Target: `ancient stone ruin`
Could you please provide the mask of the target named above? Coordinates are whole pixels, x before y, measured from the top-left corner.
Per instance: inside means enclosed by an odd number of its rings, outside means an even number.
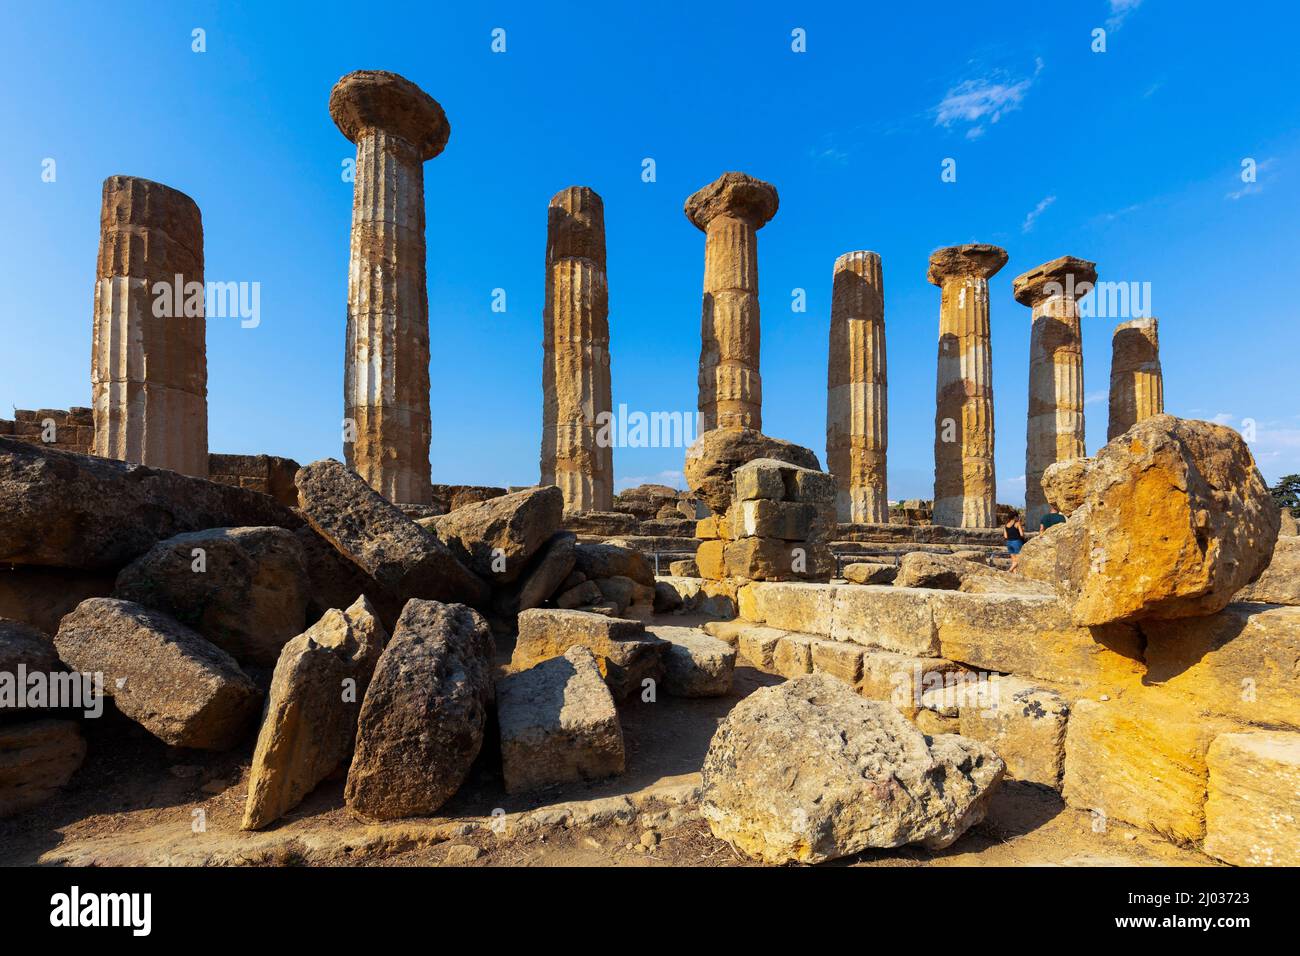
[[[778,209],[774,186],[729,172],[686,201],[687,218],[707,234],[699,402],[708,427],[683,454],[684,489],[645,484],[615,495],[611,450],[598,433],[612,396],[603,201],[587,186],[564,188],[547,207],[541,484],[524,489],[431,483],[423,164],[446,146],[449,128],[441,107],[404,77],[366,70],[342,77],[328,100],[332,119],[357,148],[345,352],[344,460],[208,453],[202,310],[155,322],[154,281],[202,282],[202,233],[196,204],[166,186],[121,176],[105,183],[93,335],[93,409],[21,411],[0,424],[0,862],[89,865],[413,864],[470,865],[548,861],[552,846],[614,862],[814,864],[843,858],[867,866],[950,861],[1300,864],[1300,537],[1280,513],[1243,438],[1227,427],[1164,414],[1154,319],[1126,323],[1115,333],[1109,443],[1085,455],[1079,295],[1096,265],[1067,255],[1018,276],[1012,292],[1032,313],[1026,464],[1030,521],[1052,502],[1068,517],[1029,539],[1013,574],[998,525],[1010,512],[995,499],[989,279],[1009,261],[1005,249],[975,243],[936,250],[927,275],[941,290],[933,501],[889,502],[882,257],[851,251],[833,262],[825,471],[815,451],[762,432],[756,234]]]

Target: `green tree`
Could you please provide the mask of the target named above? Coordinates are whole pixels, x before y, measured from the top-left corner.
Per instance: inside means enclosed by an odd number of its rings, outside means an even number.
[[[1300,475],[1293,474],[1282,477],[1275,486],[1270,489],[1272,496],[1279,507],[1288,509],[1293,516],[1300,517]]]

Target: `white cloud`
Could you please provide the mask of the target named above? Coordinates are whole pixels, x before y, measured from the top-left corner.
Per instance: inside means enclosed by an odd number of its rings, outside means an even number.
[[[1094,405],[1108,400],[1109,395],[1107,391],[1096,391],[1098,392],[1088,393],[1085,397],[1085,405]]]
[[[1031,231],[1040,215],[1056,200],[1057,196],[1054,195],[1043,198],[1036,206],[1026,217],[1021,229],[1022,233],[1027,233]]]
[[[1109,0],[1110,15],[1106,21],[1106,27],[1110,30],[1117,30],[1129,15],[1140,7],[1142,0]]]
[[[971,124],[965,135],[970,140],[984,135],[985,124],[994,125],[1005,115],[1018,109],[1043,67],[1043,60],[1037,58],[1033,75],[1020,79],[1013,78],[1004,71],[998,70],[986,77],[965,80],[950,89],[934,109],[936,126],[948,128],[960,123]]]

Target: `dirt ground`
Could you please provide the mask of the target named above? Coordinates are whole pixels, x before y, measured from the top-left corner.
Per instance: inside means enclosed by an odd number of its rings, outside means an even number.
[[[483,751],[468,781],[438,817],[373,825],[354,820],[343,807],[341,779],[325,783],[284,819],[258,834],[240,831],[252,745],[225,755],[171,749],[108,708],[103,718],[84,723],[90,754],[65,793],[33,811],[0,822],[0,865],[43,865],[722,866],[755,865],[726,843],[715,839],[694,810],[700,767],[716,727],[736,702],[759,687],[779,681],[740,660],[731,696],[701,701],[662,697],[652,704],[633,699],[621,707],[628,771],[614,780],[554,789],[522,798],[504,795],[494,726],[488,728]],[[1214,865],[1201,853],[1172,846],[1154,835],[1113,823],[1095,833],[1091,814],[1066,808],[1056,793],[1030,785],[1006,781],[993,798],[987,818],[946,851],[930,852],[913,848],[868,852],[829,865],[879,866],[1160,865]]]

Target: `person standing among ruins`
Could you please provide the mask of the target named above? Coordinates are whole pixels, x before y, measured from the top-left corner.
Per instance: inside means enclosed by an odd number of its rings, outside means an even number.
[[[1039,525],[1039,531],[1045,531],[1052,526],[1063,523],[1067,520],[1061,513],[1058,505],[1053,503],[1049,505],[1049,510],[1041,519]]]
[[[1024,529],[1021,516],[1017,511],[1004,526],[1004,534],[1007,544],[1007,548],[1012,557],[1010,570],[1014,573],[1017,569],[1019,556],[1025,540]]]

